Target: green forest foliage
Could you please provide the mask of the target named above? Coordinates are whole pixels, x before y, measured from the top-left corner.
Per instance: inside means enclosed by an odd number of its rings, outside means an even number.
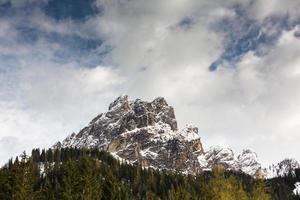
[[[95,149],[87,149],[65,148],[64,149],[48,150],[44,150],[34,149],[30,158],[25,153],[14,161],[11,159],[5,166],[0,169],[0,200],[28,200],[32,199],[41,200],[55,200],[59,199],[74,200],[127,200],[131,199],[138,200],[157,200],[161,199],[172,200],[280,200],[300,199],[291,194],[293,177],[289,179],[276,179],[267,181],[255,179],[242,173],[224,171],[223,167],[217,166],[210,172],[206,172],[195,176],[191,175],[184,175],[178,172],[173,172],[161,170],[147,169],[143,169],[141,166],[122,163],[113,158],[109,153]]]

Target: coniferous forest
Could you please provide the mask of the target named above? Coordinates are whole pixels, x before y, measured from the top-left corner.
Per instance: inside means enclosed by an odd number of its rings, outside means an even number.
[[[300,179],[299,170],[295,176],[290,175],[286,177],[276,178],[269,180],[255,179],[243,173],[226,171],[221,166],[217,166],[210,172],[204,172],[195,176],[162,170],[146,169],[138,165],[134,165],[119,161],[113,158],[109,153],[95,149],[86,149],[64,148],[62,149],[51,149],[45,150],[33,149],[30,157],[24,153],[15,159],[10,159],[6,165],[0,169],[0,200],[27,200],[31,199],[42,200],[66,199],[67,200],[125,200],[129,199],[140,200],[156,200],[160,199],[173,200],[282,200],[296,200],[300,198],[292,194],[294,183]]]

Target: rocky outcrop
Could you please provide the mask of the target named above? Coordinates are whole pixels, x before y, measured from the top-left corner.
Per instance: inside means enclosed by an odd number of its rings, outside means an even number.
[[[253,176],[260,178],[264,178],[265,174],[263,170],[262,169],[261,165],[258,160],[257,154],[252,150],[248,149],[244,150],[243,150],[241,154],[237,157],[238,164],[239,166],[237,167],[241,169],[241,171],[242,171]]]
[[[284,160],[278,163],[279,164],[274,164],[265,169],[267,176],[267,178],[282,177],[290,175],[295,176],[295,170],[300,168],[300,164],[294,159],[284,159]]]
[[[204,151],[197,127],[188,124],[184,129],[178,130],[174,111],[173,107],[169,106],[165,99],[161,97],[156,98],[152,102],[148,102],[137,99],[133,101],[129,100],[127,94],[119,97],[109,105],[108,111],[99,115],[90,122],[88,126],[84,128],[77,134],[73,133],[63,141],[56,144],[53,148],[70,147],[76,147],[80,148],[84,147],[91,148],[95,147],[99,149],[109,151],[116,157],[132,163],[138,163],[145,167],[149,167],[161,169],[175,170],[192,174],[211,169],[215,165],[222,165],[227,169],[236,170],[240,170],[251,175],[255,174],[260,165],[257,160],[256,154],[250,150],[246,150],[240,155],[236,157],[231,149],[227,148],[217,147],[210,148],[208,151]]]

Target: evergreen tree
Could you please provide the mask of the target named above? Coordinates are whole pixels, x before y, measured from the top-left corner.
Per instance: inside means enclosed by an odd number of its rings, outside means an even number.
[[[132,198],[128,189],[125,185],[124,183],[122,184],[121,184],[118,196],[118,200],[131,200]]]
[[[76,162],[71,160],[65,164],[64,169],[63,179],[62,188],[62,193],[63,199],[67,200],[78,199],[79,197],[79,193],[78,195],[79,189],[79,183],[78,181],[79,173],[76,166]]]
[[[34,199],[33,185],[34,181],[33,166],[35,165],[30,161],[27,162],[28,157],[24,151],[21,157],[21,162],[19,162],[16,158],[16,161],[13,167],[12,182],[12,199],[17,200],[27,200]]]
[[[169,200],[189,200],[191,199],[191,195],[184,189],[180,187],[181,188],[177,188],[176,190],[173,188],[170,190],[168,194]]]
[[[80,191],[80,199],[85,200],[94,200],[101,199],[101,194],[100,179],[97,175],[96,173],[95,162],[94,162],[86,156],[83,156],[80,161],[80,165],[79,172],[80,172],[79,185],[81,186]]]
[[[112,200],[117,200],[118,198],[118,190],[117,181],[114,176],[111,169],[109,168],[108,168],[107,172],[104,178],[103,186],[102,191],[102,198],[100,199],[105,200],[109,199]]]
[[[44,199],[51,200],[55,200],[54,190],[50,181],[49,178],[46,177],[41,186],[41,189],[37,192],[36,196],[35,194],[37,200],[46,200]]]
[[[272,200],[299,200],[299,197],[292,194],[294,183],[299,180],[299,177],[287,176],[265,181],[265,180],[256,179],[242,173],[236,172],[225,171],[222,166],[217,166],[211,172],[204,172],[195,176],[182,174],[164,170],[143,169],[141,166],[118,162],[107,152],[96,150],[70,148],[68,149],[56,149],[51,156],[52,150],[42,150],[40,154],[38,149],[33,150],[30,158],[24,153],[20,158],[20,162],[18,156],[13,163],[12,158],[4,167],[0,168],[0,199],[9,200],[31,200],[29,199],[42,200],[66,199],[75,200],[127,200],[131,199],[140,200],[157,200],[161,199],[176,200],[178,199],[183,200],[187,199],[192,200],[270,200],[272,194]],[[53,162],[50,161],[53,154]],[[266,182],[269,184],[266,188]]]
[[[250,200],[271,200],[271,198],[269,194],[267,192],[266,187],[264,181],[265,180],[257,179],[254,184],[253,187]]]
[[[8,168],[2,168],[4,169],[0,170],[0,199],[9,199],[7,200],[11,199],[12,195],[12,193],[11,195],[12,190],[11,186],[9,182],[10,172]]]

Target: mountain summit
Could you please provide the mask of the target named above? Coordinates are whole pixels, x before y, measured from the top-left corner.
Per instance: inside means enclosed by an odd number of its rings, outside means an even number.
[[[213,165],[219,164],[230,170],[240,170],[252,176],[259,174],[261,166],[258,161],[256,153],[251,150],[244,150],[241,154],[236,157],[231,149],[220,147],[211,147],[208,151],[204,151],[197,127],[188,124],[184,129],[178,130],[174,109],[170,106],[164,98],[159,97],[150,102],[144,101],[139,99],[133,100],[129,100],[127,94],[119,97],[109,105],[108,111],[99,115],[90,122],[88,126],[84,128],[77,134],[73,133],[64,140],[55,144],[54,148],[68,147],[87,148],[96,148],[110,152],[116,157],[131,163],[141,164],[142,166],[160,169],[176,170],[181,172],[194,174],[206,170],[210,170]]]

